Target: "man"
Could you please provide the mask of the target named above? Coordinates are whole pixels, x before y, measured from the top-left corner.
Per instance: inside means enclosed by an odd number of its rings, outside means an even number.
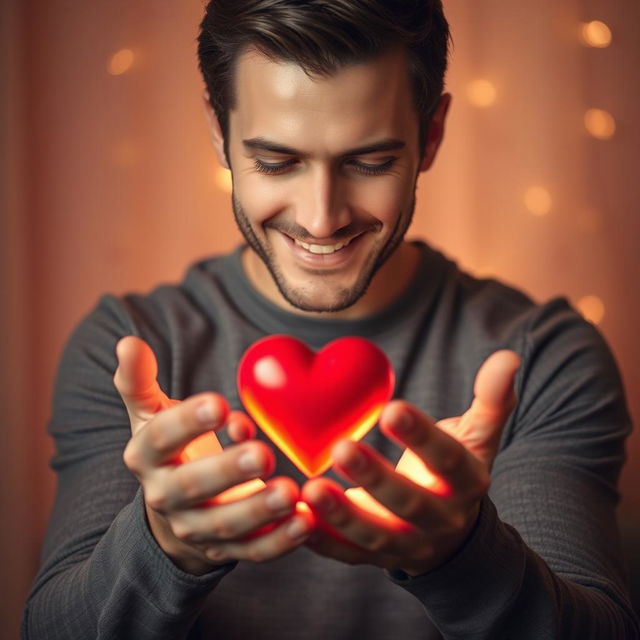
[[[25,611],[22,636],[30,638],[300,638],[638,638],[638,627],[624,588],[615,521],[616,486],[629,421],[615,364],[597,332],[559,299],[540,306],[497,282],[475,280],[423,243],[403,240],[413,213],[417,177],[431,167],[442,139],[450,96],[442,93],[449,31],[439,2],[245,0],[216,0],[208,5],[198,44],[207,89],[206,104],[216,154],[233,175],[233,211],[248,246],[193,266],[180,286],[159,288],[147,296],[104,297],[70,339],[58,375],[51,431],[57,442],[58,493],[43,553],[44,561]],[[360,443],[341,441],[333,451],[335,471],[309,481],[255,429],[243,411],[234,383],[241,354],[256,338],[286,332],[318,348],[341,335],[364,335],[385,350],[397,372],[396,399],[384,408],[379,425]],[[449,489],[442,494],[417,485],[393,470],[404,448],[412,449]],[[186,444],[213,427],[228,446],[219,454],[178,465],[175,461]],[[400,519],[394,527],[352,504],[343,493],[343,484],[359,484]],[[256,477],[268,479],[264,490],[231,503],[202,505],[225,490]],[[295,511],[301,497],[312,512]]]

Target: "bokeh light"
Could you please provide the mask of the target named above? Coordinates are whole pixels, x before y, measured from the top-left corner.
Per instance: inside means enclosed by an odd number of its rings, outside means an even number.
[[[534,215],[539,216],[543,216],[550,213],[553,203],[551,195],[545,187],[539,186],[532,186],[525,191],[524,198],[524,204],[528,211]]]
[[[612,138],[616,130],[616,123],[614,118],[608,111],[593,108],[586,111],[584,118],[584,124],[589,134],[598,139],[603,140],[608,140]]]
[[[583,24],[581,30],[582,42],[588,46],[598,48],[606,48],[611,44],[612,38],[612,34],[610,29],[604,22],[596,20]]]
[[[588,321],[596,325],[600,324],[605,314],[605,306],[602,300],[597,296],[593,295],[589,295],[582,298],[577,302],[576,307],[582,316]]]
[[[231,172],[227,169],[223,167],[217,167],[214,174],[214,179],[216,186],[226,193],[231,193],[232,189],[232,179]]]
[[[467,97],[472,104],[477,107],[485,108],[495,103],[497,94],[495,86],[489,81],[485,79],[478,79],[469,83],[467,87]]]
[[[135,56],[132,50],[127,48],[119,50],[111,56],[107,66],[108,73],[115,76],[123,74],[130,70],[135,60]]]

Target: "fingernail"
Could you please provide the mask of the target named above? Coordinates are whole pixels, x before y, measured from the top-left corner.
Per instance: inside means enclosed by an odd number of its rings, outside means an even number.
[[[403,434],[408,434],[412,429],[414,425],[414,419],[406,412],[404,412],[399,415],[394,424],[394,431]]]
[[[358,472],[364,470],[367,465],[367,460],[364,454],[358,451],[353,453],[349,458],[347,466],[352,471]]]
[[[271,510],[275,511],[279,511],[291,508],[291,503],[288,497],[281,492],[276,490],[277,491],[271,491],[267,496],[265,501],[267,505]]]
[[[308,532],[308,527],[306,522],[303,518],[296,517],[287,525],[286,532],[288,536],[294,539],[300,539],[306,536]]]
[[[332,496],[328,494],[322,494],[317,501],[318,506],[323,510],[329,512],[333,511],[337,507],[337,503],[336,499]]]
[[[201,403],[197,405],[195,411],[198,418],[202,423],[207,424],[213,423],[218,421],[219,417],[219,412],[210,400],[206,400]]]
[[[254,452],[244,452],[238,459],[238,466],[240,470],[248,474],[258,474],[262,472],[263,466],[261,462]]]

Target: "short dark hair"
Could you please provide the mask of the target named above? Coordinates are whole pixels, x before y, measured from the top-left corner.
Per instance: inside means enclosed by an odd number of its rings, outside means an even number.
[[[429,121],[443,91],[450,37],[449,28],[440,0],[210,0],[201,23],[198,44],[199,66],[225,140],[225,153],[228,161],[228,113],[235,104],[233,79],[236,59],[251,46],[271,59],[295,62],[310,76],[330,76],[346,65],[369,61],[389,49],[400,47],[406,51],[415,104],[419,119],[419,136],[420,154],[424,151]]]

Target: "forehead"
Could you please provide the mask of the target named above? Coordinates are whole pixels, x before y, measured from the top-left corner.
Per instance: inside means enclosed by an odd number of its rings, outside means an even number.
[[[411,139],[417,132],[417,118],[414,106],[405,54],[400,51],[390,51],[368,62],[349,65],[326,77],[310,76],[296,63],[272,60],[253,49],[239,56],[235,73],[235,107],[229,113],[232,137],[236,131],[242,139],[259,136],[290,143],[297,148],[305,146],[324,150],[328,153],[378,137],[389,136]]]

